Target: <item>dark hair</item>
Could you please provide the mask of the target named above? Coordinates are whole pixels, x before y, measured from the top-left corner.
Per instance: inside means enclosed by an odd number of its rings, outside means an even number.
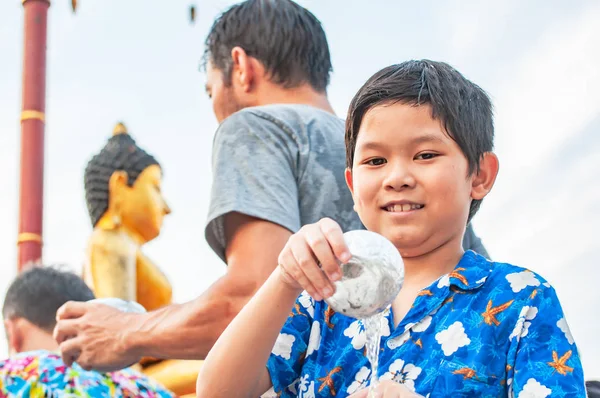
[[[287,88],[296,87],[307,82],[317,91],[324,92],[328,86],[332,69],[329,49],[325,33],[318,19],[306,9],[290,0],[247,0],[231,7],[216,19],[205,41],[204,66],[209,60],[214,67],[222,72],[226,84],[230,86],[232,67],[231,50],[237,46],[243,48],[248,55],[255,58],[263,64],[272,81]]]
[[[17,276],[8,289],[3,304],[2,314],[5,319],[18,317],[26,320],[46,331],[51,333],[56,323],[56,312],[64,304],[69,301],[87,301],[95,298],[93,292],[80,277],[71,272],[54,267],[33,267],[22,272]]]
[[[84,186],[88,212],[94,227],[108,208],[109,194],[109,181],[112,174],[116,171],[125,171],[128,176],[128,185],[132,186],[143,170],[152,165],[159,165],[155,158],[136,145],[135,140],[125,132],[123,124],[119,124],[115,130],[120,132],[110,138],[104,148],[88,162],[84,175]]]
[[[368,111],[376,106],[397,103],[411,104],[415,106],[430,105],[433,119],[440,120],[449,136],[456,142],[467,159],[469,168],[469,175],[479,170],[479,163],[484,154],[493,150],[494,127],[493,122],[493,111],[490,99],[484,90],[467,79],[456,70],[446,63],[427,60],[413,60],[384,68],[371,77],[359,90],[351,102],[346,123],[346,166],[352,168],[357,137],[363,118]],[[472,200],[468,220],[470,221],[481,205],[481,200]]]

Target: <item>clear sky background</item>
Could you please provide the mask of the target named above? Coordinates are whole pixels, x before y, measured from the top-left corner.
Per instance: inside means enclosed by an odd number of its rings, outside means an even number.
[[[496,147],[502,166],[496,185],[473,223],[494,259],[527,267],[545,276],[557,289],[582,356],[587,378],[600,378],[599,260],[600,240],[596,226],[600,225],[600,1],[531,0],[410,2],[391,0],[307,0],[299,2],[320,17],[328,36],[334,68],[329,95],[338,115],[344,116],[352,95],[369,76],[386,65],[418,57],[449,62],[491,94],[496,108]],[[198,68],[205,36],[215,16],[233,2],[213,0],[197,1],[197,24],[187,22],[189,1],[81,0],[77,15],[71,13],[70,1],[54,1],[49,12],[44,237],[44,262],[67,264],[79,272],[91,228],[84,201],[83,172],[88,159],[104,145],[117,121],[123,120],[140,146],[156,156],[165,171],[163,190],[174,212],[166,219],[162,235],[144,250],[166,272],[174,287],[177,302],[193,299],[225,272],[225,265],[208,249],[203,232],[211,182],[211,142],[217,124],[203,88],[205,76]],[[16,251],[23,17],[21,1],[0,1],[0,295],[16,272]],[[0,356],[7,352],[0,340]]]

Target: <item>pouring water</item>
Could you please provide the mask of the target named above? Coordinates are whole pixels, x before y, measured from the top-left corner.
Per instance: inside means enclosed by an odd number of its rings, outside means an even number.
[[[362,320],[366,334],[367,358],[371,364],[370,397],[378,382],[377,375],[382,323],[384,319],[383,312],[393,301],[400,291],[404,278],[404,268],[402,259],[397,249],[389,240],[374,232],[363,230],[345,232],[344,237],[352,257],[347,263],[341,265],[342,271],[342,278],[335,283],[336,291],[334,295],[325,300],[332,309],[347,316]]]

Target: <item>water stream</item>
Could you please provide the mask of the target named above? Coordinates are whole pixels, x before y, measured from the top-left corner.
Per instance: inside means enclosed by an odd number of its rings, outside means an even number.
[[[378,361],[380,349],[381,333],[381,328],[383,317],[383,311],[365,319],[363,321],[365,327],[367,354],[367,358],[371,365],[371,374],[368,398],[374,397],[374,390],[377,386],[379,381],[378,376]]]

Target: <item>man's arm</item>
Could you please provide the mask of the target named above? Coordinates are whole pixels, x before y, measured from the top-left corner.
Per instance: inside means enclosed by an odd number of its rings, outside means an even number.
[[[182,305],[175,312],[164,308],[165,315],[150,313],[139,326],[139,330],[131,335],[132,347],[143,355],[158,357],[199,359],[203,359],[230,322],[236,316],[262,285],[277,266],[277,258],[291,234],[289,230],[275,224],[238,213],[232,213],[225,216],[225,231],[227,239],[226,255],[228,267],[227,274],[214,283],[204,294],[197,299]]]
[[[184,304],[173,305],[145,314],[123,314],[105,305],[80,303],[69,303],[59,310],[55,336],[59,343],[63,358],[69,366],[74,359],[83,367],[106,371],[127,366],[137,361],[144,355],[161,358],[203,359],[226,327],[264,282],[277,266],[277,258],[291,234],[288,230],[276,224],[237,213],[229,213],[224,219],[227,242],[226,254],[228,263],[227,274],[214,283],[201,297]]]

